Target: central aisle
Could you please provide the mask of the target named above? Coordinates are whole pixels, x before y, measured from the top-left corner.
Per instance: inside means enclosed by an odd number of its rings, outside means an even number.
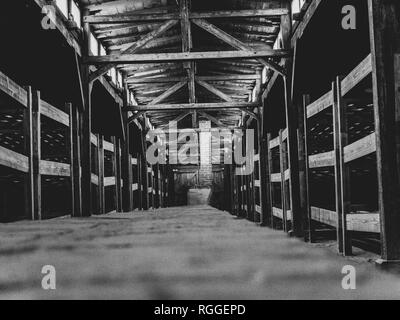
[[[163,209],[144,213],[118,214],[82,219],[65,218],[39,222],[23,222],[7,225],[0,225],[0,298],[80,298],[113,299],[279,299],[344,298],[400,298],[400,278],[382,273],[371,264],[360,263],[337,256],[329,249],[312,246],[295,239],[291,239],[281,232],[259,227],[248,221],[236,219],[227,213],[206,207],[184,207]],[[57,272],[57,291],[43,291],[41,287],[41,269],[43,265],[54,265]],[[344,291],[341,287],[343,266],[351,264],[357,268],[357,291]]]

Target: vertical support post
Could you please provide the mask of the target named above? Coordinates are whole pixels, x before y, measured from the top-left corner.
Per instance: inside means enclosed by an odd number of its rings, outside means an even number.
[[[33,220],[41,220],[42,216],[41,207],[41,182],[40,167],[41,145],[41,133],[40,110],[41,99],[38,91],[32,91],[31,87],[27,87],[27,94],[28,98],[27,107],[25,110],[24,119],[25,150],[28,157],[29,165],[29,172],[27,173],[25,190],[26,210],[26,216]]]
[[[307,225],[307,229],[305,233],[305,239],[309,241],[310,243],[314,242],[314,225],[312,219],[311,213],[309,192],[310,190],[309,182],[309,178],[308,137],[307,108],[311,101],[310,96],[304,94],[303,99],[299,113],[299,124],[300,128],[299,141],[303,140],[302,141],[303,146],[301,148],[299,144],[299,150],[302,149],[303,156],[299,156],[301,163],[301,173],[300,177],[301,195],[301,206],[304,214],[306,218]]]
[[[337,122],[338,146],[339,150],[340,172],[339,180],[340,186],[340,199],[341,203],[339,205],[340,210],[338,213],[340,225],[342,238],[342,249],[343,255],[348,256],[352,255],[352,245],[351,234],[347,228],[347,216],[350,212],[351,198],[350,194],[351,190],[350,181],[350,170],[349,165],[344,162],[344,149],[348,144],[348,135],[347,116],[346,112],[347,108],[347,104],[342,97],[341,82],[341,78],[337,76],[334,86],[335,90],[334,91],[336,98],[334,98],[334,112]]]
[[[105,214],[105,198],[104,177],[104,137],[98,133],[97,137],[98,143],[97,152],[98,174],[98,207],[98,213],[101,214]]]
[[[131,136],[130,127],[128,120],[128,112],[125,110],[128,108],[129,94],[127,84],[124,78],[124,86],[123,113],[122,111],[123,118],[123,122],[125,129],[126,134],[125,139],[122,143],[122,158],[121,156],[122,164],[122,170],[123,188],[122,192],[123,208],[123,212],[131,212],[133,209],[133,204],[132,181],[132,164],[130,152],[130,140]]]
[[[280,150],[280,160],[281,182],[281,195],[282,213],[282,217],[283,229],[285,232],[289,232],[288,228],[287,209],[287,202],[286,185],[285,172],[287,165],[287,146],[285,142],[284,140],[283,142],[283,130],[280,130],[279,134]]]
[[[83,65],[83,76],[84,108],[81,120],[81,128],[82,132],[81,139],[82,139],[81,144],[82,147],[81,152],[81,164],[82,194],[82,216],[91,216],[93,212],[92,203],[92,186],[91,177],[92,173],[91,148],[91,130],[92,126],[91,119],[92,121],[91,112],[91,102],[92,84],[89,79],[90,73],[90,69],[89,65]],[[83,22],[83,52],[84,56],[91,56],[90,47],[90,28],[89,23]],[[84,10],[83,17],[89,14],[88,10]]]
[[[271,135],[269,132],[267,135],[267,149],[268,167],[269,193],[270,203],[269,201],[270,225],[273,230],[275,228],[273,210],[274,194],[274,190],[272,181],[271,176],[273,173],[273,166],[272,151],[270,147]]]
[[[79,134],[79,116],[78,112],[77,107],[68,102],[67,106],[67,110],[69,110],[69,117],[70,123],[69,130],[70,134],[69,138],[70,156],[71,185],[71,190],[72,210],[71,217],[82,217],[82,200],[81,196],[80,161],[80,150],[79,141],[80,143]]]
[[[148,188],[149,190],[148,172],[148,168],[146,156],[144,153],[142,156],[142,161],[141,165],[142,169],[142,178],[143,182],[142,186],[143,204],[143,210],[148,210],[149,208],[149,195]],[[144,139],[142,134],[143,143],[144,143]]]
[[[395,55],[400,53],[400,3],[396,1],[376,0],[368,0],[369,17],[373,72],[373,91],[377,146],[377,159],[379,194],[379,206],[381,226],[381,259],[379,263],[394,261],[400,261],[400,215],[399,211],[400,205],[400,175],[399,170],[400,148],[400,135],[399,124],[400,120],[399,89],[399,79],[395,75],[398,71],[395,67]]]
[[[122,193],[121,184],[121,172],[120,151],[119,140],[116,136],[112,137],[112,142],[114,146],[113,159],[113,170],[115,178],[115,201],[116,211],[118,212],[122,212],[122,204],[121,202],[122,198],[121,191]]]
[[[289,189],[292,217],[292,230],[289,232],[296,237],[303,237],[304,233],[303,227],[302,214],[300,208],[299,179],[298,150],[296,132],[297,134],[297,113],[296,106],[292,100],[292,88],[291,83],[293,68],[292,63],[292,59],[288,58],[285,63],[287,75],[284,78],[285,101],[286,115],[286,126],[288,133],[287,143],[289,168],[290,170]],[[292,21],[291,2],[288,1],[286,6],[289,11],[289,13],[281,17],[281,26],[283,49],[291,49]]]

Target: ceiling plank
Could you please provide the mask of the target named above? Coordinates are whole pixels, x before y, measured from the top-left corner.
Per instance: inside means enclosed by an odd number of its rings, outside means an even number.
[[[144,36],[127,49],[120,54],[132,54],[139,50],[151,41],[158,37],[164,33],[171,28],[178,24],[178,20],[172,20],[165,23],[155,30]],[[114,63],[111,63],[102,67],[94,72],[90,76],[90,82],[95,80],[106,73],[111,69],[116,66]]]
[[[223,100],[227,102],[231,102],[234,101],[233,99],[221,91],[210,84],[204,81],[197,79],[196,78],[196,83],[197,83],[204,88],[215,95],[219,97]]]
[[[249,51],[253,49],[239,40],[235,38],[219,28],[203,19],[193,19],[192,22],[204,30],[208,32],[226,43],[239,50]],[[285,70],[280,66],[272,61],[268,61],[264,59],[258,59],[259,62],[267,66],[281,74],[285,75]]]
[[[138,111],[160,111],[158,110],[166,111],[189,110],[220,110],[239,109],[254,108],[260,105],[254,102],[224,102],[220,103],[204,103],[182,104],[169,104],[149,105],[131,106],[125,109],[128,113],[129,111],[133,112]]]
[[[182,81],[174,85],[159,96],[151,101],[149,104],[154,105],[161,103],[163,101],[179,90],[186,85],[187,85],[187,81]]]

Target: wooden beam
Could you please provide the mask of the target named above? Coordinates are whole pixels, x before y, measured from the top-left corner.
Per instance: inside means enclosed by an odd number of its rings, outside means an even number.
[[[250,17],[277,17],[288,13],[288,10],[284,8],[279,8],[275,9],[267,9],[245,10],[226,10],[218,11],[202,12],[190,13],[190,19],[196,19],[217,18]]]
[[[84,58],[84,62],[87,64],[124,64],[145,63],[168,62],[178,62],[196,60],[225,59],[242,59],[247,58],[270,57],[286,57],[290,54],[288,50],[282,50],[264,49],[257,51],[252,50],[250,51],[219,51],[199,52],[177,53],[165,53],[143,54],[123,54],[103,56],[92,56]]]
[[[215,36],[226,43],[239,50],[246,51],[252,51],[251,47],[245,44],[227,33],[214,25],[202,19],[194,19],[191,21],[204,30]],[[261,64],[265,65],[279,73],[283,75],[285,74],[285,70],[277,64],[271,61],[268,61],[264,59],[257,59]]]
[[[171,28],[178,24],[178,20],[172,20],[166,22],[156,29],[144,36],[127,49],[122,52],[121,55],[133,54],[142,48],[151,41],[155,39],[167,31]],[[90,82],[95,80],[106,73],[111,69],[117,65],[115,64],[111,63],[100,68],[94,72],[90,76]]]
[[[135,112],[136,111],[166,111],[189,110],[223,110],[234,109],[253,108],[257,107],[259,103],[249,102],[224,102],[222,103],[205,103],[183,104],[167,104],[139,106],[133,106],[126,108],[127,112],[131,111]]]
[[[70,159],[71,181],[71,192],[72,208],[71,217],[81,217],[82,215],[81,181],[80,176],[80,150],[79,127],[79,115],[78,108],[71,104],[66,104],[69,111],[70,126],[69,129],[70,133],[69,137]]]
[[[147,22],[152,21],[175,20],[182,18],[178,12],[172,12],[174,13],[150,14],[135,14],[113,15],[88,15],[84,16],[83,21],[92,24],[113,24],[126,23]],[[269,9],[247,10],[230,10],[216,11],[204,12],[190,13],[188,18],[192,19],[209,18],[221,18],[244,17],[274,17],[287,14],[287,10],[283,8],[276,9]]]
[[[213,123],[217,125],[219,127],[226,128],[227,126],[223,124],[220,120],[212,116],[207,113],[203,112],[200,111],[199,114],[209,120]]]
[[[151,102],[148,104],[153,105],[159,104],[169,97],[175,93],[187,84],[187,81],[183,81],[174,85],[159,96],[151,101]]]
[[[207,83],[207,82],[197,79],[196,78],[196,83],[197,83],[204,88],[210,92],[217,96],[223,100],[227,102],[233,102],[234,100],[226,94],[221,91],[210,84]]]
[[[393,261],[400,261],[400,216],[399,212],[400,204],[400,133],[399,129],[400,117],[399,90],[400,85],[398,73],[400,65],[397,54],[400,53],[400,2],[396,1],[376,0],[368,0],[371,52],[372,50],[373,90],[377,147],[378,181],[379,189],[379,211],[381,215],[381,249],[382,262]]]

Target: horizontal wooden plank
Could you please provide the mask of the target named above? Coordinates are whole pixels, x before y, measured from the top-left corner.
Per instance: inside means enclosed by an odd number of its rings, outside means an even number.
[[[254,102],[223,102],[219,103],[193,103],[171,104],[145,105],[126,107],[126,111],[140,112],[141,111],[168,111],[191,110],[216,110],[221,111],[240,108],[255,108],[259,106],[259,104]],[[203,132],[206,130],[197,130]],[[215,129],[210,131],[216,131]],[[183,130],[178,130],[181,132]]]
[[[255,211],[260,214],[262,213],[261,207],[258,205],[255,206]]]
[[[331,167],[335,165],[335,153],[334,151],[330,151],[328,152],[322,153],[314,155],[309,156],[309,166],[310,168],[314,168]]]
[[[259,154],[255,154],[257,155],[254,155],[254,162],[258,162],[259,160]]]
[[[273,207],[273,216],[274,216],[278,218],[283,219],[283,210],[279,208]],[[287,210],[286,215],[288,221],[292,220],[292,215],[291,210]]]
[[[42,115],[66,126],[69,126],[70,121],[69,120],[69,115],[53,106],[43,100],[41,100],[41,115]]]
[[[336,228],[337,226],[337,213],[334,211],[316,207],[311,207],[311,216],[313,220],[323,223]]]
[[[286,171],[285,169],[284,176],[285,181],[288,181],[290,178],[290,169],[287,169]]]
[[[134,191],[138,191],[138,184],[136,183],[132,185],[132,190]]]
[[[379,213],[350,213],[346,215],[347,229],[350,231],[367,232],[380,233],[380,218]],[[336,228],[337,224],[337,212],[317,207],[311,207],[311,213],[312,219]]]
[[[310,118],[324,110],[329,107],[333,105],[333,95],[332,91],[329,91],[329,92],[325,94],[317,100],[309,105],[307,107],[307,118]]]
[[[276,148],[276,147],[280,146],[280,139],[281,138],[277,137],[271,140],[270,141],[270,149]]]
[[[44,175],[53,176],[66,177],[70,177],[71,173],[69,164],[55,162],[42,160],[40,162],[40,174]]]
[[[91,56],[84,58],[84,63],[92,65],[105,64],[126,64],[145,63],[168,62],[193,61],[198,60],[230,59],[260,58],[267,57],[276,57],[281,58],[288,57],[291,51],[279,49],[276,50],[272,49],[264,49],[257,51],[248,51],[244,50],[240,51],[215,51],[193,52],[156,53],[142,54],[123,54],[103,56]]]
[[[349,145],[344,148],[344,159],[345,163],[347,163],[355,160],[370,154],[376,152],[376,137],[375,133],[373,133]]]
[[[98,185],[99,184],[99,180],[98,176],[92,173],[91,176],[91,183],[95,185]]]
[[[197,19],[218,18],[222,18],[245,17],[271,17],[283,15],[287,14],[288,10],[285,8],[273,8],[269,9],[237,10],[216,11],[204,12],[196,12],[190,13],[190,19]]]
[[[138,160],[136,158],[132,158],[132,163],[131,161],[132,165],[137,165],[138,164]]]
[[[104,141],[103,144],[104,151],[105,150],[113,153],[114,151],[114,144],[111,143],[107,141]]]
[[[150,187],[148,189],[148,193],[152,193],[153,189],[154,188]]]
[[[288,131],[286,127],[282,132],[282,141],[283,141],[287,140],[288,136]]]
[[[276,183],[281,183],[282,181],[282,177],[281,173],[273,173],[275,174],[271,174],[271,182]]]
[[[98,141],[97,136],[92,133],[91,136],[91,143],[95,146],[97,147],[98,145]]]
[[[27,105],[27,94],[26,90],[21,87],[15,82],[8,77],[0,71],[0,90],[21,104],[21,106],[26,107]]]
[[[255,188],[256,187],[260,187],[260,180],[255,180],[254,183]]]
[[[351,73],[342,80],[341,85],[341,91],[343,96],[349,92],[355,87],[365,78],[370,74],[372,73],[372,61],[371,54],[369,54],[355,69],[351,71]]]
[[[364,213],[358,214],[348,214],[346,217],[347,225],[347,229],[351,231],[365,232],[380,233],[381,231],[380,221],[380,217],[379,213]]]
[[[115,186],[116,182],[116,178],[114,177],[105,177],[104,180],[104,186],[107,187],[111,186]]]
[[[18,153],[8,149],[1,146],[0,147],[0,165],[2,165],[25,173],[29,172],[29,161],[27,156]]]

